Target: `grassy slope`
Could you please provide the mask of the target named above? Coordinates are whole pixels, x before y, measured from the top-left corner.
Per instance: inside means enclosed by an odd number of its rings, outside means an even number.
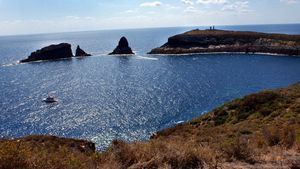
[[[300,82],[287,88],[270,91],[265,91],[232,101],[220,107],[205,115],[184,124],[158,132],[150,141],[142,142],[126,143],[122,141],[114,141],[111,146],[106,152],[98,153],[94,153],[90,151],[84,151],[59,142],[50,143],[45,145],[39,142],[23,141],[13,141],[5,140],[0,142],[0,168],[102,168],[292,168],[300,167]]]

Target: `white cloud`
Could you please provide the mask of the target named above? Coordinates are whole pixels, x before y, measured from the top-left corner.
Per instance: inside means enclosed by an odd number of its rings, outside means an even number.
[[[151,11],[147,12],[147,14],[151,15],[158,14],[154,11]]]
[[[188,6],[184,11],[184,12],[189,13],[195,13],[196,14],[201,12],[201,11],[192,6]]]
[[[80,17],[76,16],[66,16],[65,19],[76,20],[80,19]]]
[[[157,7],[162,6],[163,3],[159,1],[156,1],[152,2],[146,2],[139,5],[142,7]]]
[[[87,16],[83,17],[75,16],[70,15],[72,16],[65,16],[64,19],[69,20],[75,20],[73,21],[78,20],[93,20],[96,18],[93,17]]]
[[[171,4],[166,4],[164,5],[166,9],[172,9],[170,10],[174,9],[178,9],[179,7],[178,6],[174,6]]]
[[[135,13],[137,11],[133,10],[127,10],[123,13],[132,14],[130,13]]]
[[[187,5],[194,5],[194,2],[191,0],[181,0],[181,2]]]
[[[252,11],[249,8],[249,2],[247,1],[237,1],[235,2],[230,4],[228,3],[223,6],[222,10],[225,11],[235,12],[244,13]]]
[[[281,0],[279,1],[284,2],[288,4],[293,4],[298,3],[298,0]]]
[[[189,6],[185,8],[184,12],[191,16],[192,17],[193,16],[195,18],[199,18],[199,15],[201,15],[202,17],[203,11],[199,9],[192,6]],[[207,14],[210,12],[206,12]]]
[[[197,0],[197,3],[204,4],[223,4],[227,2],[227,0]]]

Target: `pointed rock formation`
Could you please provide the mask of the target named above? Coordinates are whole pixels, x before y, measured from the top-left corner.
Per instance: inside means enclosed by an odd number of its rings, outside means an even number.
[[[131,47],[130,49],[129,44],[126,38],[124,37],[123,36],[120,40],[118,45],[115,50],[111,53],[108,55],[113,55],[128,54],[133,55],[134,53],[133,54]]]
[[[79,45],[77,47],[75,56],[78,57],[86,56],[90,56],[92,55],[85,52],[85,51],[81,49]]]
[[[73,57],[72,48],[71,50],[71,45],[67,43],[60,43],[62,44],[52,45],[48,46],[34,52],[26,59],[19,61],[22,63],[37,61],[42,60],[51,60],[65,58],[69,58]]]

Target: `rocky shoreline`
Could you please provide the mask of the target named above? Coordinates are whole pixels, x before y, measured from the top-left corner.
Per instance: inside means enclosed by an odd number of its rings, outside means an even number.
[[[233,31],[217,30],[193,30],[188,32],[174,36],[169,38],[167,43],[160,47],[152,50],[147,54],[182,54],[205,53],[245,53],[254,54],[259,53],[274,54],[285,55],[300,56],[300,35],[273,34],[254,32]]]
[[[167,43],[160,47],[151,50],[148,54],[194,54],[229,53],[263,54],[291,55],[289,56],[300,56],[300,35],[272,34],[256,32],[231,31],[210,29],[208,30],[197,30],[199,29],[170,37]],[[67,43],[62,43],[60,44],[50,45],[34,52],[26,59],[19,61],[23,63],[44,60],[51,60],[74,57],[72,52],[71,45]],[[118,46],[108,55],[135,55],[131,48],[126,37],[122,37],[119,41]],[[78,46],[76,50],[75,56],[80,57],[91,56],[91,54],[87,53]]]

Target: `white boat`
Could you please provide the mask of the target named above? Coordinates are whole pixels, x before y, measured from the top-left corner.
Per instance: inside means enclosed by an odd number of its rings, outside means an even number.
[[[46,98],[42,100],[46,103],[54,103],[58,102],[58,99],[55,97],[50,95]]]

